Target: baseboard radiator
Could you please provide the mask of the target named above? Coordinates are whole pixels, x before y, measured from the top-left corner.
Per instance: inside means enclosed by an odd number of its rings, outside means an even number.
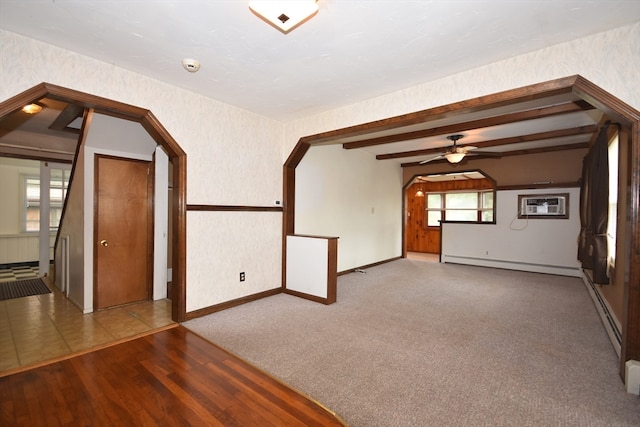
[[[588,291],[601,318],[603,324],[612,344],[618,355],[620,358],[621,350],[621,328],[610,308],[605,300],[601,296],[599,291],[588,274],[582,270],[582,279]]]
[[[524,271],[575,277],[580,277],[580,271],[578,267],[571,266],[555,265],[518,261],[497,259],[445,254],[441,254],[441,262],[446,263],[450,263],[470,265],[485,267]]]

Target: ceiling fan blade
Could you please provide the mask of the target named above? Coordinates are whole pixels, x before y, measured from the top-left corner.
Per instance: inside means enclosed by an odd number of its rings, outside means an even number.
[[[439,159],[444,157],[444,154],[440,154],[436,156],[419,162],[419,164],[423,164]]]
[[[469,154],[475,155],[479,155],[495,157],[502,157],[503,153],[497,152],[478,151],[473,151],[473,152]]]
[[[464,151],[465,153],[470,151],[478,149],[478,147],[472,146],[462,146],[458,149]]]

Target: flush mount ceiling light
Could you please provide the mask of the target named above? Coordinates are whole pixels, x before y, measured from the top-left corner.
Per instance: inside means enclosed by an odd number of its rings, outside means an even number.
[[[249,7],[251,11],[266,22],[285,34],[291,31],[314,16],[318,11],[317,0],[255,0],[249,2]]]
[[[42,111],[43,107],[35,103],[34,103],[27,105],[22,108],[22,111],[28,114],[36,114]]]

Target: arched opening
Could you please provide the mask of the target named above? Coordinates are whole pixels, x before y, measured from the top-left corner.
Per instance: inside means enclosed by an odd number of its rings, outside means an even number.
[[[593,134],[606,119],[620,126],[620,142],[626,148],[627,172],[623,177],[628,184],[628,192],[622,216],[625,220],[625,242],[617,242],[617,252],[625,267],[625,277],[617,277],[620,301],[621,342],[620,373],[624,376],[626,360],[640,358],[640,291],[640,204],[638,199],[640,192],[640,113],[636,110],[579,75],[575,75],[398,116],[308,136],[301,138],[285,163],[283,173],[284,202],[283,233],[287,235],[296,233],[296,168],[312,146],[334,144],[346,149],[376,148],[375,160],[395,159],[432,155],[442,149],[430,150],[411,148],[386,152],[381,147],[395,143],[476,130],[480,128],[562,115],[580,111],[594,112],[604,120],[568,129],[535,129],[534,133],[513,138],[496,138],[480,148],[491,147],[504,156],[543,155],[543,151],[534,151],[528,147],[519,149],[508,147],[527,142],[529,137],[562,138],[587,133]],[[431,172],[416,160],[402,164],[403,184],[407,183],[416,175]],[[557,145],[545,148],[545,152],[574,151],[588,148],[586,141],[575,144]],[[498,180],[497,171],[487,169],[491,176]],[[474,160],[484,170],[483,160]],[[554,156],[554,161],[562,160],[562,156]],[[453,166],[447,166],[451,172],[455,170]],[[286,255],[286,242],[282,250]],[[511,188],[522,188],[512,184]],[[562,164],[554,163],[561,169]]]
[[[495,181],[480,170],[466,170],[453,172],[433,173],[415,176],[405,187],[404,202],[405,202],[404,241],[403,251],[408,258],[410,254],[425,254],[421,257],[439,258],[441,251],[441,223],[445,221],[452,221],[478,223],[495,223]]]
[[[139,123],[154,141],[166,152],[170,166],[172,178],[172,197],[169,201],[171,222],[169,226],[172,235],[170,252],[171,256],[172,278],[171,296],[172,304],[172,320],[179,322],[184,321],[186,314],[186,280],[186,154],[172,137],[149,110],[77,91],[46,83],[42,83],[26,91],[0,103],[0,117],[4,117],[26,105],[46,99],[60,101],[74,107],[68,111],[75,110],[73,118],[85,111],[90,109],[103,114]]]

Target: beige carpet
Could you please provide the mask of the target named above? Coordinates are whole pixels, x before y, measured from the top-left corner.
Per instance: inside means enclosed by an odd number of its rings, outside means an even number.
[[[185,326],[251,362],[326,405],[353,426],[640,426],[640,398],[626,393],[619,376],[617,356],[607,337],[596,311],[580,279],[475,267],[423,262],[404,259],[338,278],[338,303],[326,306],[283,294],[278,295],[187,322]]]

